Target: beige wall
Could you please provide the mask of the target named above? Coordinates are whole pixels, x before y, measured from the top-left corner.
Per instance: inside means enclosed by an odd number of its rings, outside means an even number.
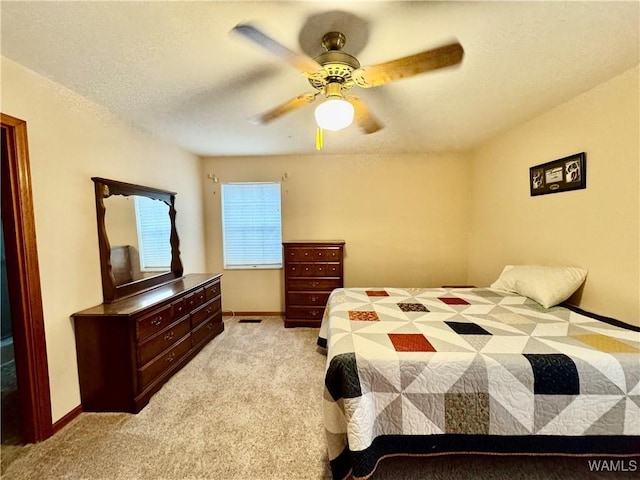
[[[467,257],[469,165],[465,154],[419,154],[387,156],[349,156],[327,155],[321,154],[302,156],[211,158],[204,160],[204,172],[216,174],[222,182],[259,181],[280,181],[285,173],[289,176],[282,184],[283,240],[345,240],[345,286],[438,286],[445,283],[466,282]],[[240,311],[283,311],[282,270],[254,271],[225,270],[222,282],[224,309]],[[204,179],[208,269],[223,272],[220,215],[220,185]]]
[[[45,325],[53,420],[57,420],[79,405],[80,401],[73,329],[69,316],[74,312],[102,302],[102,297],[92,176],[99,176],[176,191],[177,226],[180,237],[182,257],[186,272],[203,271],[205,266],[200,159],[174,146],[159,141],[130,127],[97,105],[3,57],[2,62],[2,112],[26,121],[27,125]]]
[[[589,270],[580,305],[584,308],[640,326],[639,158],[640,133],[639,86],[640,70],[635,68],[488,142],[474,153],[472,165],[471,236],[469,246],[469,281],[479,285],[487,285],[496,278],[505,264],[529,263],[581,266]],[[587,189],[535,197],[529,195],[528,173],[529,167],[582,151],[586,152]]]

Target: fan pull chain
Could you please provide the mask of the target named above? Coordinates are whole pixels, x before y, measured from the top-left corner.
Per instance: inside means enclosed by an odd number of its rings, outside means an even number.
[[[317,126],[316,135],[316,150],[321,150],[323,146],[323,132],[321,128]]]

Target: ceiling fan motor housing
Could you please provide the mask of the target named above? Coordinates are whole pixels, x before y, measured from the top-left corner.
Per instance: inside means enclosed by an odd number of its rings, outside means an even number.
[[[343,90],[350,88],[355,84],[352,78],[352,72],[360,67],[359,61],[353,56],[341,50],[346,42],[344,34],[337,32],[329,32],[323,36],[322,44],[328,50],[314,58],[324,68],[319,72],[309,76],[309,81],[312,86],[318,90],[322,91],[328,85],[335,83],[341,84]]]

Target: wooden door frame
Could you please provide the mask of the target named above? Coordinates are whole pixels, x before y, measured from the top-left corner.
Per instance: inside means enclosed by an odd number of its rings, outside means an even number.
[[[19,288],[10,293],[17,376],[22,407],[24,439],[30,443],[44,440],[53,434],[50,389],[39,269],[27,138],[27,127],[25,121],[0,113],[2,126],[7,132],[7,165],[2,164],[3,220],[9,279],[9,286],[18,284]]]

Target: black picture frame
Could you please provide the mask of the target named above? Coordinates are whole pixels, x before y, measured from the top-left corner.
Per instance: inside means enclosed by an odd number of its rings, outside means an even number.
[[[582,152],[542,164],[534,166],[529,168],[530,192],[530,196],[536,196],[567,191],[582,189],[586,189],[586,152]]]

